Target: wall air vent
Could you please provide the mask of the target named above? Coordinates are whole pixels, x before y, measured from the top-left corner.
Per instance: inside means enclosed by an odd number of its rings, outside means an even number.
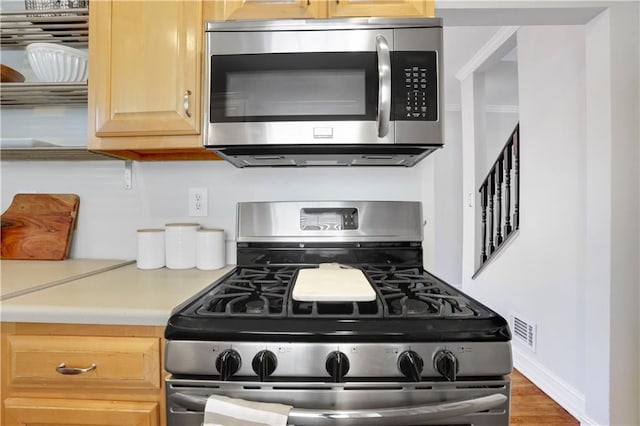
[[[511,329],[515,340],[519,341],[535,353],[536,350],[536,333],[537,325],[529,321],[518,315],[511,313],[509,316]]]

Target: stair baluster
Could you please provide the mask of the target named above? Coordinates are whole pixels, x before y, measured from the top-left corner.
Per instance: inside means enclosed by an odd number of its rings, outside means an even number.
[[[496,186],[496,247],[501,245],[503,241],[502,228],[502,194],[503,176],[504,170],[503,165],[502,154],[499,155],[497,162],[497,173],[494,179],[497,179]]]
[[[487,259],[487,252],[486,248],[487,242],[487,185],[486,180],[480,188],[481,198],[481,227],[482,231],[481,236],[481,263],[484,263]]]
[[[492,169],[489,175],[488,179],[489,189],[489,193],[488,197],[489,201],[489,254],[493,254],[496,247],[494,243],[494,215],[495,217],[494,208],[495,186],[495,169]]]
[[[506,149],[506,153],[504,156],[505,194],[505,219],[504,234],[505,238],[509,236],[512,232],[511,219],[511,207],[510,203],[511,197],[511,183],[512,161],[512,142],[510,141],[507,145]]]

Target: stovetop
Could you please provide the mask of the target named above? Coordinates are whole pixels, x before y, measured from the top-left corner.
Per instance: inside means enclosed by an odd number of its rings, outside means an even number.
[[[298,271],[307,265],[259,265],[241,266],[176,309],[169,321],[166,331],[167,339],[207,339],[274,340],[287,339],[293,341],[323,340],[330,335],[333,340],[364,341],[391,341],[490,340],[505,341],[511,338],[505,321],[493,311],[426,271],[420,265],[350,265],[362,270],[376,292],[376,300],[363,302],[305,302],[293,300],[291,294]]]
[[[276,341],[301,342],[390,342],[509,341],[510,335],[506,321],[490,309],[424,270],[422,245],[424,222],[419,202],[349,201],[318,201],[313,202],[251,202],[238,204],[236,237],[237,243],[237,268],[175,309],[165,329],[166,339],[182,340],[272,342]],[[375,300],[367,302],[303,302],[292,299],[292,292],[299,269],[315,267],[323,263],[335,263],[362,270],[375,292]]]
[[[230,276],[218,285],[214,286],[185,313],[189,315],[207,317],[306,317],[319,318],[324,317],[351,318],[355,319],[367,317],[448,318],[485,316],[489,314],[486,308],[473,303],[469,298],[418,267],[411,268],[390,266],[382,267],[363,265],[358,268],[364,271],[378,296],[377,300],[366,302],[309,302],[292,300],[291,293],[294,282],[300,268],[295,266],[240,267]]]

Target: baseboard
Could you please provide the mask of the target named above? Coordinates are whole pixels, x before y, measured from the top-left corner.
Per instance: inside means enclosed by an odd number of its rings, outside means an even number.
[[[531,357],[527,351],[512,345],[513,353],[514,367],[518,370],[546,394],[566,410],[584,426],[597,426],[597,423],[588,418],[585,412],[585,399],[584,395],[572,386],[551,372]]]

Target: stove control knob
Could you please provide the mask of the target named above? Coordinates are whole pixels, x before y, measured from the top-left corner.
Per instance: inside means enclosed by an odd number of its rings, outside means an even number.
[[[217,357],[215,365],[220,375],[221,380],[226,381],[234,374],[239,370],[241,363],[241,358],[238,352],[232,349],[227,349],[220,353],[221,354]]]
[[[402,374],[408,378],[412,381],[417,382],[421,381],[421,377],[424,364],[423,360],[416,352],[412,351],[406,351],[401,353],[398,359],[398,368]]]
[[[454,354],[450,351],[445,349],[437,352],[434,357],[434,366],[437,371],[445,378],[450,381],[454,381],[456,380],[459,369],[458,361]]]
[[[268,350],[263,350],[254,356],[252,362],[252,366],[253,370],[258,376],[261,381],[265,381],[265,378],[270,375],[274,372],[277,366],[277,360],[276,355],[272,352]]]
[[[327,356],[325,367],[330,376],[337,382],[343,381],[344,376],[348,373],[350,366],[349,361],[347,355],[342,352],[338,351],[334,351]]]

